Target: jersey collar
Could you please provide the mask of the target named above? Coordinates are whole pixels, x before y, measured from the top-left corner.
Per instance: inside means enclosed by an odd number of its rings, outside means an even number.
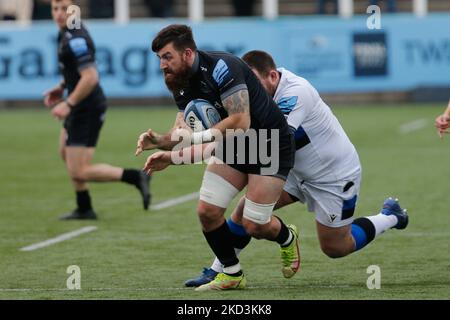
[[[199,53],[200,52],[196,51],[194,61],[191,68],[191,73],[190,71],[191,76],[195,75],[199,70],[200,60]]]

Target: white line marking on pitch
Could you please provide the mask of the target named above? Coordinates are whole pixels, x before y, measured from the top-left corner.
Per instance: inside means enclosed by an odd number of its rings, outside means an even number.
[[[420,130],[421,129],[428,125],[428,121],[426,118],[422,118],[411,122],[401,125],[399,131],[400,129],[400,133],[405,134]]]
[[[177,198],[170,199],[152,206],[151,207],[150,209],[155,211],[164,209],[186,202],[199,198],[199,192],[195,192],[195,193],[188,194]]]
[[[42,242],[36,243],[26,247],[21,248],[20,251],[31,251],[39,249],[58,243],[78,236],[85,233],[91,232],[97,230],[97,226],[88,226],[80,229],[75,230],[71,232],[65,233],[54,238],[49,239]]]

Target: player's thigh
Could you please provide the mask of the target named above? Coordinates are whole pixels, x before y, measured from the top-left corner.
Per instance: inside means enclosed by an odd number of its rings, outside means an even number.
[[[106,105],[102,104],[94,105],[89,104],[81,107],[76,111],[72,111],[72,112],[65,121],[64,126],[67,132],[66,146],[75,147],[79,147],[83,146],[87,148],[95,148],[104,122],[106,110]]]
[[[200,189],[200,199],[198,208],[198,212],[200,216],[208,214],[211,215],[215,213],[224,213],[226,209],[237,194],[244,188],[247,183],[247,175],[236,170],[225,164],[216,163],[212,160],[206,169],[203,178],[202,185]]]
[[[284,207],[296,202],[299,202],[299,199],[285,191],[283,189],[278,200],[274,208],[274,210],[277,210]]]
[[[273,176],[269,176],[249,174],[248,177],[248,186],[246,194],[246,198],[256,203],[263,204],[270,204],[275,203],[278,201],[283,189],[285,182],[283,179]]]
[[[220,161],[213,161],[213,158],[208,165],[205,172],[211,173],[219,176],[235,187],[237,189],[240,191],[247,185],[248,181],[248,175],[240,171],[239,171],[224,163],[220,163]]]

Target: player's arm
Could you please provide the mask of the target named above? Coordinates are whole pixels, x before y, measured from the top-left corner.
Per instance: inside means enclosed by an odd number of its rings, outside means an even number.
[[[303,122],[314,107],[317,101],[314,97],[310,90],[302,86],[295,86],[283,91],[283,95],[276,102],[280,109],[285,110],[290,110],[287,120],[286,118],[290,130],[294,137],[296,145],[296,148],[301,148],[304,142],[305,133],[302,127]]]
[[[240,129],[246,132],[250,127],[251,123],[250,108],[250,98],[243,67],[240,62],[232,58],[225,58],[219,60],[214,68],[213,74],[213,78],[216,82],[219,90],[223,106],[227,112],[228,116],[208,130],[193,133],[191,141],[195,144],[212,141],[214,136],[218,133],[225,137],[227,129],[235,130]]]
[[[224,107],[228,113],[228,117],[227,117],[215,125],[213,128],[220,131],[224,136],[227,129],[241,129],[245,131],[249,130],[250,124],[250,107],[249,94],[247,89],[243,89],[234,93],[227,97],[222,101]]]
[[[156,148],[163,150],[172,150],[181,140],[176,138],[173,136],[174,131],[179,129],[188,130],[188,132],[193,132],[187,125],[184,120],[184,112],[178,112],[176,117],[175,122],[172,128],[168,133],[160,135],[154,132],[153,131],[154,135],[156,144]]]
[[[148,157],[143,169],[146,173],[150,175],[154,172],[158,171],[162,171],[170,165],[179,165],[190,164],[194,163],[200,159],[203,161],[208,159],[209,156],[211,156],[215,147],[215,143],[208,143],[210,144],[194,145],[174,151],[160,151],[155,153]],[[203,158],[204,155],[207,155],[207,157]]]
[[[70,107],[76,106],[84,100],[95,88],[99,82],[99,78],[97,70],[94,66],[90,66],[78,71],[80,72],[80,78],[75,88],[71,94],[70,94],[66,100]]]
[[[67,98],[65,102],[68,107],[72,108],[82,102],[86,98],[90,95],[97,85],[99,80],[98,75],[97,69],[92,65],[79,71],[80,73],[80,79],[77,84],[75,88],[72,92]],[[64,89],[63,84],[62,82],[59,86],[63,91]]]
[[[444,112],[444,113],[438,116],[435,121],[435,125],[437,129],[438,133],[441,138],[443,137],[443,133],[450,133],[450,130],[446,130],[450,127],[450,100],[447,108]]]
[[[246,131],[249,129],[251,120],[250,117],[250,107],[248,89],[242,89],[233,93],[222,100],[224,107],[228,113],[228,117],[222,120],[211,128],[207,130],[199,132],[195,132],[191,134],[191,142],[194,144],[199,144],[213,141],[215,135],[220,134],[225,137],[227,129],[235,130],[239,129]]]
[[[176,129],[186,129],[188,128],[184,120],[183,112],[178,112],[172,129],[168,133],[164,134],[160,134],[151,129],[149,129],[145,132],[140,135],[137,142],[137,148],[135,154],[137,156],[145,150],[151,150],[155,149],[166,150],[171,150],[181,141],[178,139],[172,139],[173,134]]]
[[[176,117],[175,122],[172,129],[171,128],[171,132],[176,129],[186,129],[192,131],[188,125],[186,123],[184,119],[184,113],[180,111],[181,112],[178,112]]]
[[[44,105],[47,107],[51,107],[61,101],[63,97],[65,88],[65,83],[63,79],[59,84],[43,93],[44,99]]]
[[[65,101],[61,102],[52,109],[53,116],[59,119],[63,119],[68,116],[72,108],[81,103],[95,88],[99,81],[98,73],[95,65],[94,48],[89,43],[88,39],[84,37],[75,37],[70,40],[65,48],[70,55],[73,62],[76,65],[80,78],[76,86],[69,96]]]
[[[77,84],[73,92],[69,96],[66,100],[59,103],[52,109],[52,115],[59,119],[63,119],[67,117],[71,110],[73,108],[84,100],[94,89],[98,83],[99,80],[97,71],[94,66],[89,66],[79,71],[80,73],[80,79]]]

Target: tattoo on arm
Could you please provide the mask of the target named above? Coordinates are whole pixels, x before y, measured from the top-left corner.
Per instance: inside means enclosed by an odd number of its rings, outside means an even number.
[[[243,113],[250,114],[249,97],[248,90],[239,90],[228,97],[223,101],[224,107],[228,113],[230,115],[236,113]]]

